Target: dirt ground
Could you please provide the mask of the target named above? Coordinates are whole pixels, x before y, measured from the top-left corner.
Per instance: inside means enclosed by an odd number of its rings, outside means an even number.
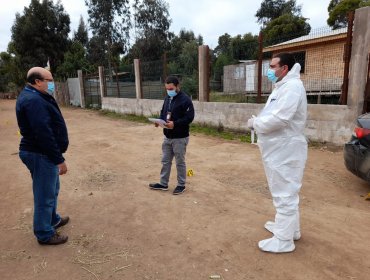
[[[194,170],[194,176],[188,177],[187,192],[176,197],[170,192],[153,191],[148,188],[148,183],[158,181],[160,166],[162,131],[151,125],[112,119],[100,115],[95,111],[66,108],[62,109],[69,130],[70,145],[65,157],[69,170],[62,178],[58,212],[71,217],[71,222],[59,231],[69,236],[69,243],[59,246],[39,246],[32,233],[33,199],[30,175],[18,157],[19,138],[14,110],[15,100],[0,100],[0,279],[78,279],[181,280],[221,279],[230,280],[259,279],[370,279],[370,202],[363,198],[370,190],[370,185],[354,176],[344,168],[342,150],[333,152],[323,148],[310,148],[301,195],[301,223],[302,239],[296,242],[296,249],[293,253],[277,255],[258,251],[257,242],[272,235],[263,228],[264,223],[275,216],[257,146],[236,141],[228,141],[192,133],[187,154],[187,165]],[[174,168],[170,183],[171,190],[176,186],[176,173]]]

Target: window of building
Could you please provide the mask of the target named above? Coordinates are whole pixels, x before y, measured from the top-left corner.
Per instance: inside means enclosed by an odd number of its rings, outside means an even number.
[[[296,62],[300,64],[301,66],[301,68],[300,73],[304,73],[305,71],[305,63],[306,57],[305,59],[306,53],[306,51],[300,51],[302,52],[297,52],[291,53],[294,55]]]

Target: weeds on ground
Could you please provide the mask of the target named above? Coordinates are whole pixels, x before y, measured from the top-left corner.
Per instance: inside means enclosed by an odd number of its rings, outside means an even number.
[[[204,124],[191,124],[190,129],[191,133],[198,133],[220,138],[227,140],[238,140],[242,142],[246,142],[250,143],[251,141],[251,135],[249,131],[247,132],[238,131],[226,129],[222,126],[221,125],[217,127],[211,126]]]
[[[122,119],[124,120],[137,122],[144,123],[149,123],[148,118],[144,116],[140,116],[132,114],[125,114],[117,113],[112,111],[106,110],[100,110],[99,113],[100,114],[104,116],[105,116],[116,119]]]
[[[198,133],[210,136],[215,137],[221,138],[225,140],[238,140],[242,142],[251,143],[251,136],[249,131],[247,132],[238,131],[226,129],[221,125],[217,126],[217,127],[204,124],[198,124],[192,123],[190,127],[190,132],[194,134]],[[107,110],[100,110],[99,112],[101,115],[116,119],[120,119],[142,123],[151,123],[148,121],[148,117],[144,116],[139,116],[132,114],[123,114],[114,112]],[[158,115],[152,115],[154,116],[149,116],[154,118],[158,118]]]

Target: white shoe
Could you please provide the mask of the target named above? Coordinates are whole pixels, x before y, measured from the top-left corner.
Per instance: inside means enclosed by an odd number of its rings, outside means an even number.
[[[266,252],[279,253],[286,253],[291,252],[295,250],[295,246],[293,240],[290,241],[280,240],[274,236],[274,237],[260,241],[259,241],[258,245],[259,249]]]
[[[264,226],[265,229],[272,233],[273,233],[273,230],[275,223],[271,221],[267,221]],[[297,241],[298,240],[301,238],[301,234],[300,231],[295,231],[293,235],[293,240]]]

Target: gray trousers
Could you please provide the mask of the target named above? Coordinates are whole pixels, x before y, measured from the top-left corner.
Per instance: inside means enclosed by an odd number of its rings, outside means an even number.
[[[173,157],[175,157],[176,162],[178,186],[185,186],[186,180],[186,165],[185,160],[186,148],[189,141],[189,137],[183,138],[171,139],[164,137],[162,145],[162,167],[160,175],[160,184],[164,186],[168,186],[168,185]]]

